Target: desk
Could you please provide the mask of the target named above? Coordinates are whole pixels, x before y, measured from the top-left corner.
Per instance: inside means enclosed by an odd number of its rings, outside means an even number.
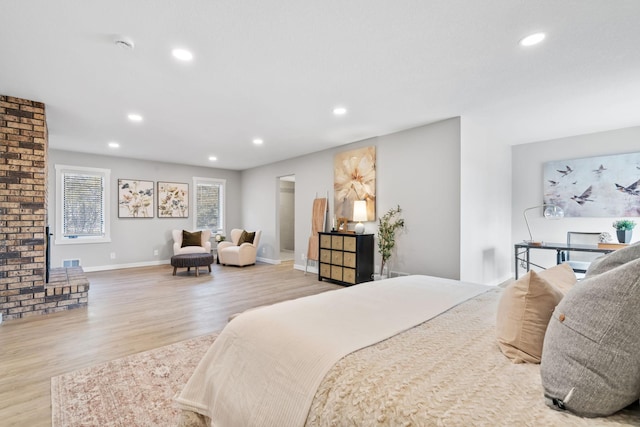
[[[530,262],[530,249],[555,250],[556,252],[556,258],[557,264],[561,264],[561,252],[566,251],[591,252],[606,254],[615,251],[616,247],[602,247],[598,245],[574,244],[569,245],[565,243],[544,243],[536,245],[524,242],[514,244],[515,260],[515,279],[518,279],[519,273],[519,262],[523,262],[523,267],[526,266],[526,271],[530,271],[530,266],[534,265],[541,268],[545,268]]]

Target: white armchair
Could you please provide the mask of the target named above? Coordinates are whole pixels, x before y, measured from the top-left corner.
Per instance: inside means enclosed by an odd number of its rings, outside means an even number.
[[[201,233],[200,246],[183,246],[183,233],[186,230],[172,230],[172,235],[174,241],[173,248],[174,255],[186,254],[195,253],[211,253],[211,241],[210,243],[211,231],[209,230],[202,230]]]
[[[257,250],[261,235],[261,230],[255,231],[255,235],[252,243],[244,242],[238,245],[239,242],[244,230],[238,229],[232,229],[230,233],[231,241],[223,241],[219,243],[217,249],[218,259],[220,264],[227,265],[245,266],[248,265],[255,264],[257,255]]]

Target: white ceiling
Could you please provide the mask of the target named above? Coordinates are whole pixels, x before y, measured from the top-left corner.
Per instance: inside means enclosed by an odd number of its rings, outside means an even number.
[[[0,8],[0,94],[45,102],[51,148],[233,169],[244,169],[456,116],[477,120],[500,140],[513,144],[617,128],[640,125],[640,0],[195,0],[183,1],[161,0],[34,0],[2,1]],[[517,44],[522,37],[539,30],[548,33],[543,44],[525,49]],[[179,63],[169,54],[174,46],[191,49],[196,57],[191,63]],[[135,42],[132,52],[115,46],[114,40],[122,34]],[[145,117],[143,123],[130,123],[125,115],[137,111]],[[336,118],[331,110],[339,104],[349,108],[348,115]],[[265,139],[262,147],[251,144],[254,137]],[[107,148],[109,140],[121,143],[117,150]],[[218,162],[209,162],[208,156],[217,156]]]

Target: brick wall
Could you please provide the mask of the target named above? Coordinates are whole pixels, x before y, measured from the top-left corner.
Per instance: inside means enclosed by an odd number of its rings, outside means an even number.
[[[61,298],[45,285],[45,229],[47,222],[47,155],[48,139],[44,103],[0,95],[0,311],[6,320],[58,311],[65,307],[85,305],[87,294],[78,295],[78,302],[59,304]],[[88,291],[87,283],[82,289]]]

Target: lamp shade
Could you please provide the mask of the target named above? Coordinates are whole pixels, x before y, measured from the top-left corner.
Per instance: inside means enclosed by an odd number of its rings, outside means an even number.
[[[359,200],[354,202],[353,213],[353,221],[361,222],[362,221],[367,221],[367,208],[366,201],[364,200]]]
[[[354,201],[353,212],[353,220],[358,222],[355,227],[355,234],[364,234],[364,226],[361,221],[367,221],[367,206],[366,201],[362,200]]]

